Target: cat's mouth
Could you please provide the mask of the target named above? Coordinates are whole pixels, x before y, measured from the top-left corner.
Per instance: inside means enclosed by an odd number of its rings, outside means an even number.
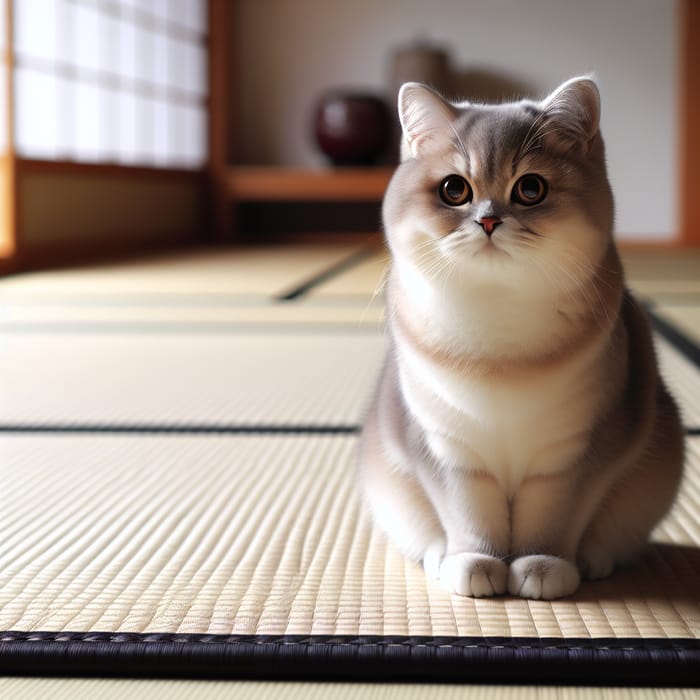
[[[484,237],[484,239],[474,253],[474,257],[479,256],[493,256],[504,255],[508,257],[512,257],[509,252],[492,237]]]
[[[510,236],[507,227],[503,226],[489,235],[485,234],[481,229],[477,231],[460,229],[442,239],[440,245],[443,254],[449,257],[458,256],[479,257],[485,259],[503,257],[512,258],[509,241]]]

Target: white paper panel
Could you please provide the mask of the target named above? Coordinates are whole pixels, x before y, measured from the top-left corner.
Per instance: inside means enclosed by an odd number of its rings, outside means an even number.
[[[136,31],[134,24],[130,22],[122,22],[119,27],[117,44],[118,48],[119,62],[117,68],[117,72],[120,77],[126,81],[132,82],[136,79],[137,73]]]
[[[95,72],[103,68],[100,58],[101,40],[101,14],[98,10],[87,4],[76,4],[74,11],[74,25],[73,29],[75,38],[73,42],[74,50],[74,64],[79,68]]]
[[[168,166],[189,166],[202,164],[205,151],[205,120],[201,102],[206,93],[206,52],[199,33],[206,22],[206,3],[189,0],[118,0],[118,13],[112,4],[83,0],[23,0],[17,3],[16,25],[19,62],[17,100],[18,144],[21,153],[29,157],[74,159],[79,161]]]
[[[75,113],[76,105],[75,98],[76,82],[71,78],[64,76],[56,76],[57,103],[56,112],[56,157],[60,159],[71,159],[75,151],[76,137],[76,126]]]
[[[98,86],[88,83],[78,83],[75,90],[76,108],[76,124],[77,130],[75,148],[75,157],[82,161],[98,161],[102,155],[100,133],[102,111],[101,106],[101,91]]]
[[[194,44],[184,45],[186,71],[185,72],[185,87],[187,91],[199,95],[203,95],[206,90],[206,55],[204,50],[201,46]]]
[[[155,158],[155,109],[154,100],[148,97],[143,97],[139,95],[135,97],[136,115],[136,143],[135,156],[138,163],[152,163]]]
[[[135,97],[132,93],[126,92],[120,95],[118,114],[119,149],[117,157],[117,162],[128,165],[138,162],[137,151],[137,127],[136,114],[137,110]]]
[[[56,27],[58,0],[22,0],[14,3],[14,36],[15,50],[18,56],[51,61],[55,60],[57,53],[57,38]]]
[[[206,0],[183,0],[183,1],[187,8],[187,23],[189,27],[204,35],[207,30],[207,5]]]
[[[153,100],[154,125],[153,160],[154,164],[162,166],[168,165],[170,160],[169,135],[171,127],[169,123],[171,121],[170,116],[171,106],[164,100]]]
[[[15,97],[16,147],[22,157],[55,159],[58,148],[57,117],[57,83],[53,75],[22,68],[15,70]]]

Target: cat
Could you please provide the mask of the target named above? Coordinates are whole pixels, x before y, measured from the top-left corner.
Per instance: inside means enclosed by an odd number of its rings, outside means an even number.
[[[508,593],[530,599],[553,599],[575,593],[582,578],[603,578],[637,554],[673,502],[683,470],[683,432],[675,404],[658,373],[649,324],[643,311],[626,287],[613,236],[613,201],[599,126],[600,96],[595,80],[581,76],[566,82],[545,99],[492,105],[448,102],[426,85],[404,83],[397,99],[403,136],[401,160],[384,195],[383,222],[391,259],[386,288],[388,353],[360,438],[359,471],[362,488],[375,520],[407,557],[422,562],[425,572],[453,594],[478,597]]]

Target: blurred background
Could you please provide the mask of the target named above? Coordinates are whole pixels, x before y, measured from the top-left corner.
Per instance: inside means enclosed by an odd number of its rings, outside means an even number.
[[[568,77],[595,73],[603,96],[602,124],[617,207],[616,233],[623,242],[673,246],[700,243],[692,157],[699,139],[688,126],[698,111],[698,92],[692,88],[699,44],[697,3],[692,0],[432,0],[356,0],[351,3],[311,0],[0,0],[0,271],[49,266],[73,260],[190,243],[264,243],[308,237],[334,240],[380,231],[378,204],[392,170],[396,145],[395,94],[401,80],[428,81],[454,99],[493,100],[544,96]]]

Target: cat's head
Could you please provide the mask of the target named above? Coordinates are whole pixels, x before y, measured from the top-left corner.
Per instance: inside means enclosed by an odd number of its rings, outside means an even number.
[[[565,293],[580,285],[610,248],[613,219],[613,200],[607,177],[602,139],[599,131],[600,99],[596,84],[589,77],[571,79],[539,103],[527,100],[497,105],[451,104],[431,89],[416,83],[406,83],[399,93],[399,113],[403,134],[402,159],[385,196],[384,217],[387,238],[395,260],[411,266],[427,279],[443,285],[447,277],[515,288],[551,285]]]

